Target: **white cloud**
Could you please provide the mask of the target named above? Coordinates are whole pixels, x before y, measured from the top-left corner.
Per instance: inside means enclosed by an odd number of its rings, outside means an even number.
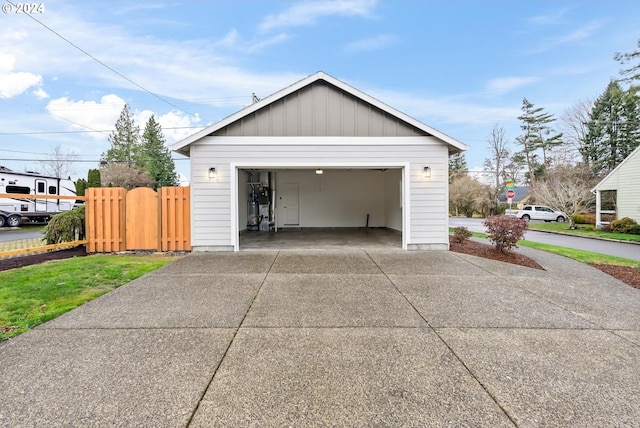
[[[22,94],[34,86],[41,86],[43,80],[41,75],[26,72],[15,72],[15,55],[0,54],[0,97],[9,98]]]
[[[539,15],[531,17],[528,21],[532,24],[540,26],[557,24],[561,22],[563,17],[567,14],[569,8],[564,8],[546,15]]]
[[[374,51],[387,48],[394,45],[397,41],[397,37],[388,34],[384,34],[373,37],[359,40],[348,44],[345,48],[346,51],[351,53],[360,52]]]
[[[536,54],[545,52],[555,47],[581,41],[589,38],[597,30],[602,27],[602,24],[597,22],[592,22],[572,32],[543,40],[539,45],[528,51],[525,53],[532,54]]]
[[[323,0],[325,1],[303,2],[296,2],[288,9],[280,14],[267,16],[260,25],[260,30],[265,31],[269,31],[275,28],[284,28],[309,25],[314,24],[318,18],[332,15],[370,17],[376,2],[375,0]]]
[[[502,95],[515,89],[529,84],[537,82],[540,78],[532,76],[522,77],[515,77],[506,77],[494,79],[488,82],[487,86],[487,90],[498,95]]]
[[[112,130],[125,104],[124,100],[118,96],[113,94],[109,94],[102,97],[99,102],[93,101],[74,101],[64,97],[52,100],[46,106],[47,111],[57,120],[67,122],[71,129],[89,131],[101,131]],[[103,140],[107,133],[97,132],[89,132],[88,135],[95,139]]]
[[[49,94],[41,88],[38,88],[31,93],[36,96],[39,99],[45,99],[50,98]]]
[[[155,115],[156,120],[160,125],[168,146],[193,134],[202,129],[199,125],[201,121],[199,115],[190,116],[181,112],[171,111],[165,114],[159,115],[149,110],[145,110],[133,115],[140,128],[141,132],[143,131],[147,121],[151,115]]]
[[[422,121],[432,127],[434,122],[442,123],[477,124],[492,125],[498,122],[505,122],[514,120],[520,113],[519,107],[494,107],[461,101],[452,97],[430,98],[422,98],[413,93],[406,93],[381,90],[368,90],[371,95],[402,112]]]

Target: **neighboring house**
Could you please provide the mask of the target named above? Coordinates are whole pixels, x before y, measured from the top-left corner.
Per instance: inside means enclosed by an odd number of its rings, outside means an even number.
[[[277,230],[281,228],[301,228],[382,227],[402,232],[402,248],[409,250],[448,250],[448,156],[466,150],[464,144],[412,118],[331,76],[318,72],[272,95],[173,145],[172,150],[190,157],[191,209],[191,241],[194,251],[240,250],[240,232],[247,230]]]
[[[616,218],[630,217],[640,223],[640,145],[611,172],[592,189],[596,196],[596,226],[609,223],[602,221],[602,214],[609,213],[613,213],[610,211],[603,211],[601,208],[601,193],[604,191],[616,191]]]

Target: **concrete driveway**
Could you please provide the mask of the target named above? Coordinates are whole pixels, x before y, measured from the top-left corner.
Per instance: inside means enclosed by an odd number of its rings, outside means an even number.
[[[191,254],[21,336],[0,344],[0,426],[134,426],[138,427],[295,426],[635,426],[640,419],[640,292],[587,266],[549,254],[523,249],[548,269],[544,272],[449,252],[404,252],[399,250],[291,251]]]

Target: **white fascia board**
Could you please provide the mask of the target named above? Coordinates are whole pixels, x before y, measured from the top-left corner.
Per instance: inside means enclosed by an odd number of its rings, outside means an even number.
[[[332,137],[224,137],[218,136],[212,137],[208,136],[201,139],[198,143],[206,145],[250,145],[283,146],[328,145],[342,145],[379,146],[383,145],[390,146],[413,145],[441,145],[442,141],[438,138],[429,136],[411,137],[344,137],[340,136]]]

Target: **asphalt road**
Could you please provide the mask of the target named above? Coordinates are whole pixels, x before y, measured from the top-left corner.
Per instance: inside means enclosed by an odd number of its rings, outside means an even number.
[[[42,237],[42,228],[35,228],[31,227],[27,228],[14,228],[2,227],[0,230],[0,242],[36,238]]]
[[[587,238],[562,235],[529,230],[525,234],[525,239],[535,242],[554,245],[588,251],[596,253],[621,257],[637,260],[640,260],[640,245],[636,244],[624,243]],[[474,232],[485,232],[485,228],[482,224],[485,219],[454,218],[450,218],[449,223],[450,227],[463,226]]]

